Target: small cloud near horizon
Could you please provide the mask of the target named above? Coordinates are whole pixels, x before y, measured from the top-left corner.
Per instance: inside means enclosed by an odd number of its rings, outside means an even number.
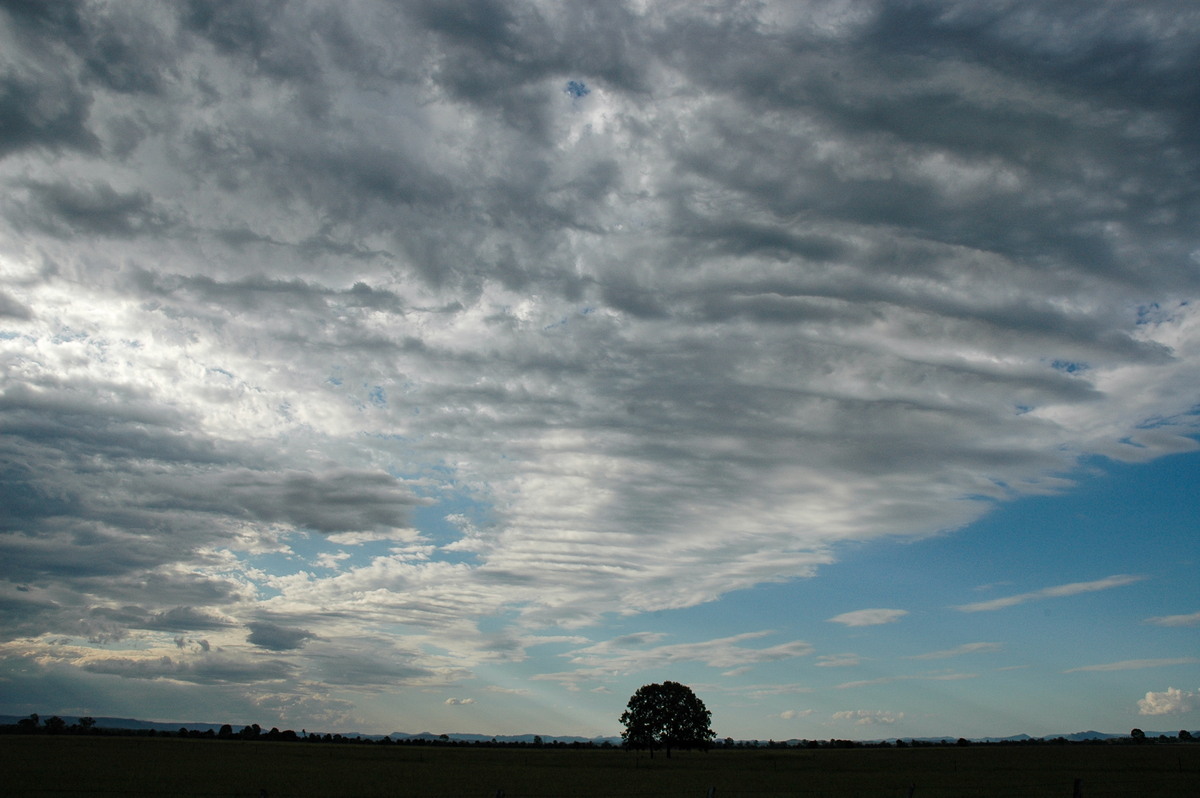
[[[902,720],[906,714],[902,712],[897,713],[875,710],[855,710],[851,711],[841,711],[833,713],[832,718],[836,720],[851,720],[857,725],[890,725]]]
[[[1196,706],[1197,692],[1193,691],[1186,691],[1170,686],[1165,692],[1147,692],[1145,698],[1138,700],[1139,714],[1150,716],[1173,714],[1179,714],[1189,712]]]

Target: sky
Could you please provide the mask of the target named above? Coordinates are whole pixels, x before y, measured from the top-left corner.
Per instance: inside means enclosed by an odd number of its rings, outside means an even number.
[[[1200,511],[1200,6],[1186,2],[687,2],[379,1],[6,2],[0,7],[0,710],[367,732],[616,735],[627,698],[641,685],[670,679],[690,685],[711,710],[717,736],[762,740],[1200,729]]]

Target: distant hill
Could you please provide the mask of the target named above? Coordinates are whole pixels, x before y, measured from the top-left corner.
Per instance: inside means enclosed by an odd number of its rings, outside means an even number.
[[[129,718],[101,717],[93,716],[98,728],[128,729],[135,730],[177,731],[181,728],[198,731],[219,730],[223,724],[188,722],[164,722],[146,721]],[[0,724],[7,725],[12,725],[30,716],[0,715]],[[80,716],[68,715],[58,715],[69,725],[77,724]],[[52,714],[39,714],[42,722]],[[233,724],[235,731],[243,726]]]
[[[1005,737],[966,738],[971,742],[985,743],[1020,742],[1034,740],[1048,741],[1062,739],[1072,742],[1128,738],[1130,734],[1105,733],[1091,730],[1064,734],[1054,734],[1035,737],[1025,734],[1021,734]],[[948,743],[955,742],[960,738],[950,737],[927,737],[925,738],[898,738],[906,742]],[[1160,736],[1174,737],[1178,734],[1178,730],[1165,732],[1151,731],[1145,732],[1147,738],[1156,738]],[[895,742],[897,738],[890,738],[888,742]]]
[[[488,742],[494,740],[499,743],[520,743],[531,744],[535,742],[535,738],[540,737],[544,743],[564,743],[569,744],[574,742],[600,744],[607,742],[618,745],[622,742],[621,737],[594,737],[539,735],[532,734],[510,735],[488,735],[468,733],[449,733],[445,735],[450,741],[465,742]],[[414,734],[399,732],[394,732],[387,736],[394,740],[407,740],[426,739],[431,741],[440,739],[441,735],[425,732]]]
[[[602,737],[562,736],[526,734],[516,735],[490,735],[470,733],[446,733],[446,737],[451,741],[470,743],[495,741],[499,743],[534,743],[536,737],[540,737],[544,743],[584,743],[621,745],[620,736]],[[225,724],[205,722],[168,722],[97,716],[93,718],[98,728],[176,732],[182,728],[191,731],[218,731]],[[1087,730],[1068,734],[1048,735],[1038,737],[1022,734],[1005,737],[968,738],[972,743],[992,743],[1063,739],[1073,742],[1127,738],[1129,733],[1117,734]],[[394,740],[439,740],[443,735],[426,732],[415,733],[394,732],[389,735],[340,731],[341,736],[377,740],[387,736]],[[955,742],[960,738],[952,736],[937,737],[905,737],[859,741],[869,743],[902,741],[934,744]],[[14,725],[29,715],[0,715],[0,725]],[[1146,730],[1146,738],[1175,737],[1179,730],[1161,732]],[[59,715],[69,726],[78,723],[79,716]],[[248,724],[232,723],[233,731],[238,731]],[[326,734],[325,730],[308,730],[313,734]],[[1200,738],[1200,730],[1190,730],[1191,734]],[[800,740],[788,740],[793,746]],[[40,715],[43,721],[51,714]],[[720,744],[722,737],[715,741]]]

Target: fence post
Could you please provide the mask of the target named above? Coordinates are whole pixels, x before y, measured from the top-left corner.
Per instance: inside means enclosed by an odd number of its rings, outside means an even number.
[[[1073,790],[1073,798],[1082,798],[1082,779],[1077,777],[1074,781]]]
[[[909,786],[907,794],[907,798],[913,798],[915,790],[915,783]]]
[[[706,798],[715,798],[716,794],[716,790],[715,786],[710,786],[707,791]]]

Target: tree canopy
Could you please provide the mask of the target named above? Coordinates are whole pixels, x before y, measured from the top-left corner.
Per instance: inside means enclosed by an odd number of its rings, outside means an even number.
[[[716,734],[710,727],[711,713],[690,688],[677,682],[667,681],[651,684],[639,688],[629,700],[626,710],[619,719],[625,727],[622,736],[626,746],[633,748],[648,748],[653,755],[654,748],[664,748],[669,758],[671,748],[706,748]]]

